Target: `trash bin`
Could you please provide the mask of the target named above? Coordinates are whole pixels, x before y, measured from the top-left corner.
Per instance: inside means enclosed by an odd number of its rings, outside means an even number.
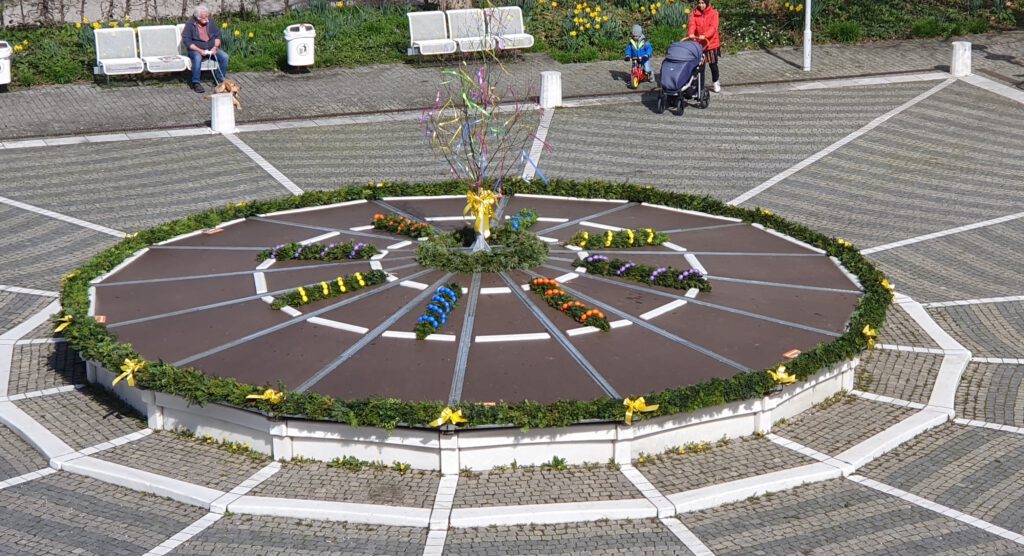
[[[287,27],[284,32],[284,38],[287,44],[287,61],[290,66],[309,66],[314,64],[314,41],[316,34],[314,27],[310,24],[295,24]]]
[[[4,86],[10,83],[12,79],[11,64],[11,57],[13,53],[13,48],[5,41],[0,41],[0,86]]]

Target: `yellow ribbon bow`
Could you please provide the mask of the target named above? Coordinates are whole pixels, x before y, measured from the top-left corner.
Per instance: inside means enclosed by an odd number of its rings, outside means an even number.
[[[472,212],[475,220],[474,228],[476,232],[482,234],[484,238],[490,237],[490,222],[495,216],[495,207],[498,201],[497,197],[493,191],[486,190],[478,194],[472,190],[467,193],[467,203],[463,213],[464,216]]]
[[[895,297],[894,287],[887,279],[883,278],[881,282],[881,286],[889,292],[892,297]]]
[[[439,427],[447,423],[457,425],[468,421],[462,415],[462,410],[453,411],[451,407],[446,406],[442,411],[439,418],[429,423],[429,426],[434,427]]]
[[[626,406],[625,421],[627,425],[631,425],[633,414],[635,412],[649,412],[657,410],[660,404],[647,405],[643,397],[639,397],[634,400],[627,398],[624,399],[623,405]]]
[[[852,243],[846,240],[841,238],[837,238],[836,241],[839,245],[845,248],[850,248],[852,247]]]
[[[259,394],[251,394],[246,396],[246,399],[259,400],[267,401],[272,404],[278,404],[282,402],[284,398],[284,394],[273,389],[268,388]]]
[[[867,346],[869,350],[873,350],[875,345],[875,339],[877,336],[877,331],[872,328],[870,324],[866,324],[862,330],[862,333],[865,338],[867,342]]]
[[[135,359],[126,358],[120,368],[122,373],[113,380],[111,386],[116,386],[122,379],[126,379],[127,384],[131,387],[135,387],[135,373],[145,367],[145,362]]]
[[[55,329],[53,333],[59,333],[66,329],[73,321],[73,317],[70,315],[65,315],[56,321],[59,323]]]
[[[797,378],[793,375],[789,373],[784,365],[780,365],[776,370],[769,370],[768,373],[775,382],[782,385],[789,384],[796,382]]]

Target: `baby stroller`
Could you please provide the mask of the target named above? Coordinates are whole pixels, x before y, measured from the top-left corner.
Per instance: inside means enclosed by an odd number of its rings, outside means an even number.
[[[678,114],[682,115],[687,100],[696,100],[699,108],[707,108],[710,103],[710,93],[704,88],[703,76],[701,71],[704,61],[704,50],[698,42],[689,40],[674,43],[669,46],[665,60],[662,64],[660,78],[661,88],[657,102],[656,112],[661,113],[667,108],[678,107]]]

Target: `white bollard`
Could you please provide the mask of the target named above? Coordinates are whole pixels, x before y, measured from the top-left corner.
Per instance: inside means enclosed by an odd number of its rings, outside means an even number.
[[[971,43],[964,41],[956,41],[952,43],[953,45],[953,52],[950,73],[956,77],[962,77],[971,75],[972,69],[972,64]]]
[[[541,82],[540,105],[542,109],[548,109],[560,106],[562,105],[561,73],[557,71],[543,71],[541,74]]]
[[[212,102],[211,127],[214,132],[225,134],[232,134],[238,132],[235,123],[235,117],[231,93],[221,93],[211,95]]]

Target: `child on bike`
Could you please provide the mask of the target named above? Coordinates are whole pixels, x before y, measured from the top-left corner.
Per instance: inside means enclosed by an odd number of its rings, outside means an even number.
[[[625,59],[629,61],[636,57],[643,64],[644,70],[647,75],[647,81],[653,80],[653,70],[651,60],[653,52],[653,47],[645,38],[641,25],[637,24],[632,27],[632,37],[625,51]]]

